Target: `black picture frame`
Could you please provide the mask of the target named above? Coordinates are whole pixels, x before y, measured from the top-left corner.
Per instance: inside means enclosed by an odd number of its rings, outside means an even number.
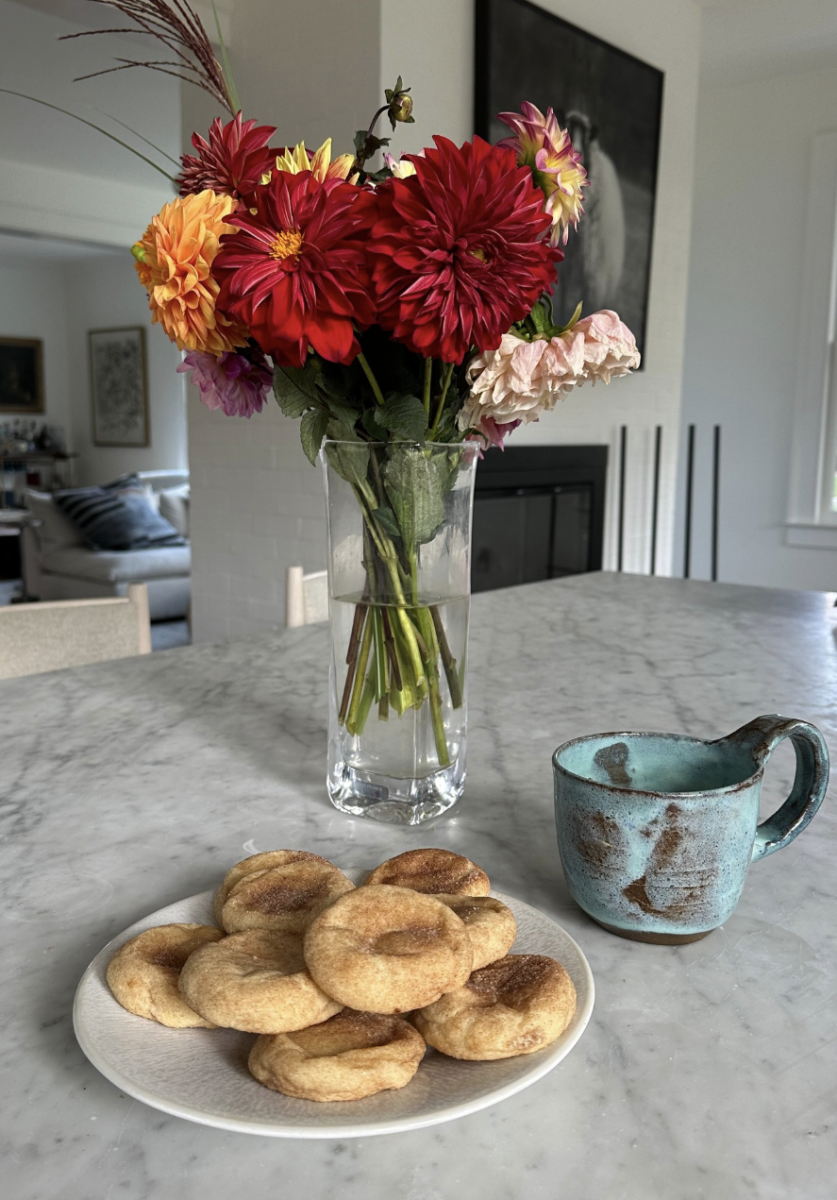
[[[0,337],[0,414],[25,416],[45,412],[43,360],[43,343],[41,339],[10,337]]]
[[[517,112],[526,99],[544,112],[552,106],[561,125],[570,129],[575,146],[580,149],[591,183],[584,191],[585,212],[576,231],[570,230],[564,262],[559,265],[554,300],[556,322],[566,324],[580,300],[587,314],[603,308],[614,309],[633,332],[643,356],[646,343],[664,80],[664,72],[526,0],[482,0],[476,5],[475,132],[493,144],[512,132],[495,115],[503,111]]]
[[[143,326],[88,331],[89,346],[93,444],[97,446],[148,447],[150,442],[145,335]]]

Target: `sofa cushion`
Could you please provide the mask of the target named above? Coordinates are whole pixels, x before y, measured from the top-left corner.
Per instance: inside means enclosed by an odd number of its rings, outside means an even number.
[[[149,502],[145,487],[135,474],[105,486],[67,489],[55,493],[55,503],[78,527],[87,543],[94,549],[124,551],[158,547],[182,545],[183,539],[174,526],[158,514]]]
[[[43,553],[50,553],[68,546],[84,545],[84,540],[78,527],[57,507],[51,494],[28,489],[23,494],[28,509],[39,522],[36,532],[38,542]]]
[[[190,548],[187,544],[120,553],[104,551],[93,553],[85,547],[65,547],[42,557],[42,569],[47,572],[78,578],[117,583],[144,582],[162,578],[171,578],[189,575],[191,566]]]
[[[175,488],[165,489],[156,494],[158,502],[158,510],[161,516],[173,526],[181,536],[188,539],[189,535],[189,517],[190,485],[186,484]]]

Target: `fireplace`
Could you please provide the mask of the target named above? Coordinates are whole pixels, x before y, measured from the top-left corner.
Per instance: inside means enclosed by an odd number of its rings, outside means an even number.
[[[608,447],[594,446],[519,447],[503,451],[491,450],[479,464],[476,477],[473,530],[472,591],[477,592],[601,569]]]

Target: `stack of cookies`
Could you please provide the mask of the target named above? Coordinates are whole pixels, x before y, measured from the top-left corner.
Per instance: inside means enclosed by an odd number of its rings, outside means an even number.
[[[560,963],[543,955],[509,955],[517,930],[511,909],[490,895],[489,877],[472,861],[444,849],[420,849],[406,852],[378,866],[359,888],[331,862],[305,851],[278,850],[252,856],[230,869],[216,893],[214,911],[218,925],[169,925],[152,928],[123,944],[110,961],[106,979],[117,1001],[130,1012],[170,1027],[230,1028],[258,1034],[249,1056],[249,1070],[261,1084],[290,1096],[317,1101],[354,1100],[409,1083],[429,1046],[453,1058],[485,1061],[536,1052],[559,1037],[571,1021],[577,1003],[573,983]]]

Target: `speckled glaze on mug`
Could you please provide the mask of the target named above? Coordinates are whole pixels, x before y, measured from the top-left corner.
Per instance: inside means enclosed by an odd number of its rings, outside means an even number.
[[[556,826],[562,865],[573,898],[587,914],[612,933],[636,940],[674,945],[697,940],[727,921],[738,903],[750,863],[788,845],[807,825],[824,799],[829,777],[829,755],[821,732],[805,721],[770,715],[759,717],[727,737],[710,742],[682,735],[628,732],[591,735],[565,743],[553,753]],[[789,736],[796,752],[796,776],[790,796],[772,817],[758,824],[762,776],[773,748]]]

